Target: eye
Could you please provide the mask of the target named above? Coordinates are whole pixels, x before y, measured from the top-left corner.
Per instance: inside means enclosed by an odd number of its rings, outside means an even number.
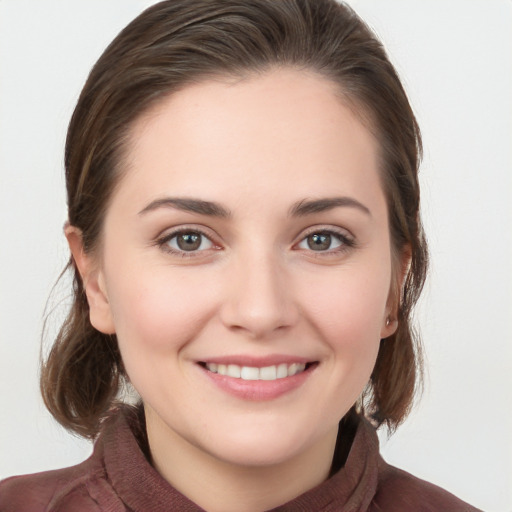
[[[159,242],[172,252],[176,252],[180,253],[187,252],[197,252],[207,250],[213,248],[214,246],[213,242],[205,235],[198,231],[188,230],[170,234]]]
[[[309,234],[298,243],[297,247],[300,249],[304,249],[319,252],[335,252],[354,245],[353,241],[345,235],[331,231],[317,231]]]

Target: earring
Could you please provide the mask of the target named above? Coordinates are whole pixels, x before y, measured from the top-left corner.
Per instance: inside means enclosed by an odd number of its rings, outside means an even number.
[[[396,320],[390,317],[392,316],[388,315],[388,317],[386,319],[386,324],[385,322],[386,327],[388,327],[396,322]]]

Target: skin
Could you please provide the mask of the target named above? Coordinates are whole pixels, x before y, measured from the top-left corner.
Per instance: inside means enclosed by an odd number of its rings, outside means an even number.
[[[162,101],[133,125],[125,173],[107,211],[99,250],[94,254],[84,254],[78,229],[69,226],[65,232],[85,284],[93,325],[104,333],[116,333],[127,374],[144,401],[153,466],[178,490],[209,511],[253,511],[269,509],[287,501],[326,480],[329,472],[340,418],[350,409],[366,384],[374,366],[380,342],[396,330],[396,322],[385,322],[393,310],[390,292],[393,272],[386,201],[378,174],[378,144],[370,132],[341,100],[334,84],[316,74],[290,69],[280,69],[239,80],[212,80],[190,86]],[[257,358],[277,355],[315,362],[299,385],[273,399],[254,399],[229,394],[213,382],[200,362],[234,355]],[[231,215],[226,217],[188,211],[157,202],[170,197],[216,202]],[[298,215],[289,212],[302,201],[336,197],[349,198],[353,202]],[[179,253],[175,228],[206,234],[197,250]],[[308,235],[333,231],[330,244],[318,251]]]

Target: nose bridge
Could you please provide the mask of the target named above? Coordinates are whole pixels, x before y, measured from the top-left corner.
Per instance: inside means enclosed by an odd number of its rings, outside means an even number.
[[[231,263],[229,294],[226,298],[223,308],[223,321],[229,328],[244,330],[252,337],[259,338],[294,324],[298,317],[297,308],[290,290],[290,284],[288,274],[279,255],[270,248],[261,246],[257,248],[253,246],[247,250],[239,252]]]

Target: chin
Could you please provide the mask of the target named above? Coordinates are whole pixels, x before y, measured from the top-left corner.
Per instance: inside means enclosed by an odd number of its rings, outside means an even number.
[[[283,446],[283,442],[270,443],[257,445],[253,442],[239,442],[236,440],[223,446],[218,444],[212,454],[218,459],[230,464],[243,467],[264,467],[280,465],[294,459],[301,450],[296,446],[292,446],[287,443]]]
[[[225,437],[225,432],[220,432],[216,440],[213,435],[209,440],[210,447],[209,452],[216,458],[230,464],[249,467],[260,467],[280,465],[292,460],[306,451],[328,433],[319,433],[315,435],[305,429],[299,430],[290,429],[287,424],[281,424],[274,427],[267,425],[267,427],[255,426],[255,428],[249,428],[242,432],[238,431],[231,431],[229,437]]]

